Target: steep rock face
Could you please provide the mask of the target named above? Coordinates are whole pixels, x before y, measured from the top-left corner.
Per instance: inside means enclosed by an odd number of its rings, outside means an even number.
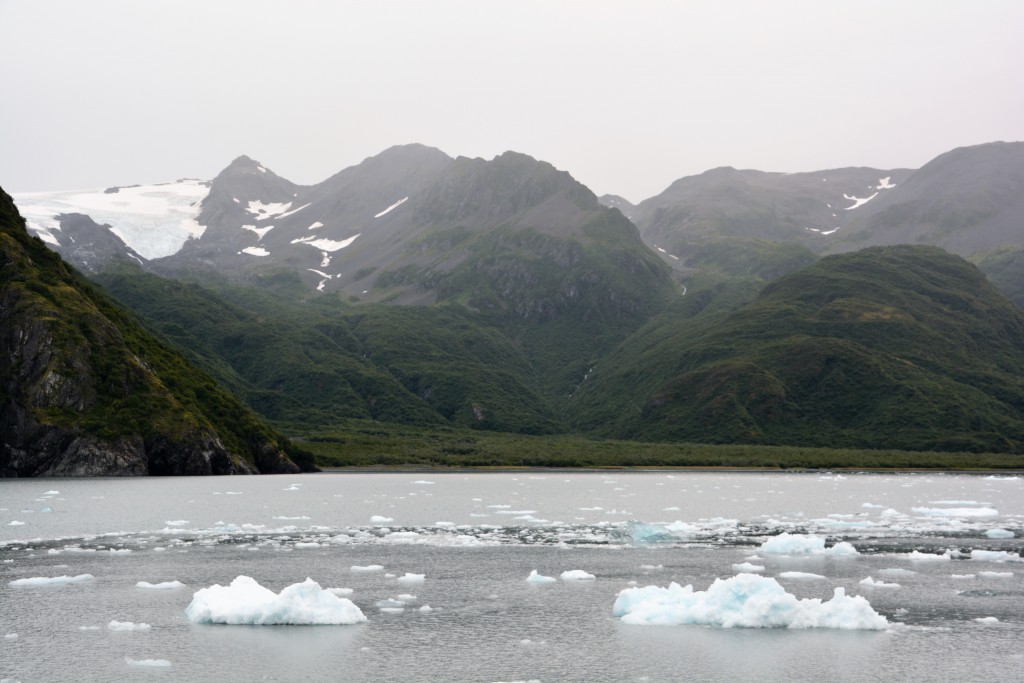
[[[133,321],[67,267],[37,239],[30,238],[9,196],[0,191],[0,472],[8,476],[114,476],[148,474],[222,474],[264,471],[297,471],[269,431],[212,382],[140,329]],[[240,432],[216,425],[205,415],[208,411],[236,424]]]

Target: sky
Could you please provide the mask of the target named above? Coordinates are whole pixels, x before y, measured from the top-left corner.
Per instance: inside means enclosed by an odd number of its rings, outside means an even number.
[[[296,183],[314,184],[393,145],[420,142],[452,155],[489,158],[511,149],[550,162],[599,193],[619,194],[634,202],[659,193],[675,179],[721,166],[788,172],[855,166],[916,168],[951,148],[999,140],[1024,140],[1024,3],[1019,0],[704,0],[648,1],[496,0],[336,1],[286,0],[0,0],[0,186],[9,192],[68,190],[211,177],[243,153]]]

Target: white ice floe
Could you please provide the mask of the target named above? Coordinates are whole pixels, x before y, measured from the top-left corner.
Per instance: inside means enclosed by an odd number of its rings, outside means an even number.
[[[946,561],[950,560],[952,556],[952,552],[948,550],[941,554],[927,553],[923,553],[915,550],[905,556],[906,558],[912,561],[918,562],[923,561]]]
[[[887,582],[873,579],[873,577],[869,576],[860,581],[859,585],[871,588],[887,588],[896,589],[901,588],[901,585],[897,583]]]
[[[94,576],[90,574],[82,574],[75,576],[68,576],[64,575],[55,577],[36,577],[14,580],[7,585],[16,587],[23,586],[67,585],[85,582],[93,580]]]
[[[845,541],[837,543],[830,548],[825,548],[825,539],[817,536],[798,534],[791,534],[787,532],[784,532],[766,540],[760,545],[760,550],[766,554],[783,555],[819,555],[826,554],[836,556],[855,555],[859,554],[855,547]]]
[[[423,583],[426,578],[425,574],[404,573],[404,575],[397,578],[397,581],[404,584],[414,584]]]
[[[374,215],[374,218],[379,218],[385,215],[404,203],[409,199],[409,197],[405,197],[392,204],[380,212]]]
[[[383,571],[384,567],[382,565],[374,564],[362,566],[354,565],[350,567],[350,572],[376,572]]]
[[[138,660],[132,659],[126,656],[125,661],[129,666],[150,667],[169,667],[173,665],[169,660],[163,659],[144,659]]]
[[[17,633],[9,633],[5,635],[4,634],[4,639],[7,640],[15,640],[19,638],[19,634]]]
[[[751,574],[740,574],[727,579],[716,579],[707,591],[694,591],[692,585],[682,586],[674,582],[666,588],[655,586],[626,589],[620,592],[613,606],[613,615],[628,624],[651,625],[703,624],[726,628],[745,627],[823,628],[881,630],[890,626],[886,618],[873,610],[869,602],[861,596],[847,597],[843,588],[835,587],[832,600],[800,599],[789,593],[774,579]]]
[[[26,522],[17,520],[13,520],[7,525],[10,526],[24,526]]]
[[[532,570],[526,581],[535,584],[544,584],[558,582],[555,577],[541,575],[536,570]]]
[[[174,520],[170,521],[165,521],[165,525],[169,527],[180,527],[189,525],[191,523],[187,520]]]
[[[952,574],[950,578],[957,580],[967,580],[976,578],[976,574],[970,573],[972,574]]]
[[[337,596],[341,597],[345,597],[349,596],[354,592],[352,588],[335,587],[333,588],[327,588],[326,590]]]
[[[136,588],[147,589],[153,589],[164,590],[175,589],[185,587],[185,584],[174,579],[173,581],[169,581],[157,583],[156,584],[144,581],[140,581],[136,583]]]
[[[994,528],[986,531],[985,536],[991,539],[1006,539],[1015,537],[1015,532],[1001,528]]]
[[[425,604],[425,605],[421,606],[418,611],[422,613],[428,613],[433,611],[433,609],[431,606]]]
[[[974,621],[979,623],[986,624],[992,624],[999,623],[999,619],[997,617],[989,616],[985,617],[975,618]]]
[[[260,257],[264,257],[269,255],[269,251],[261,247],[247,247],[240,251],[239,254],[245,253],[246,254]]]
[[[887,568],[879,570],[879,574],[887,576],[898,576],[905,577],[917,575],[918,572],[902,568]]]
[[[733,564],[731,569],[736,572],[755,573],[762,573],[766,570],[765,566],[755,565],[749,562],[743,562],[745,563]]]
[[[239,575],[227,587],[216,585],[197,591],[186,611],[187,619],[197,623],[211,623],[265,625],[279,624],[300,625],[338,625],[365,622],[366,618],[360,609],[348,599],[340,597],[327,590],[322,589],[318,583],[308,578],[304,582],[293,584],[276,593],[260,585],[254,578]]]
[[[981,571],[977,573],[979,577],[988,578],[1011,578],[1015,573],[1007,571],[1002,572],[992,571]]]
[[[375,524],[385,524],[393,522],[395,520],[392,518],[380,515],[374,515],[369,518],[370,523]]]
[[[559,577],[562,581],[583,581],[596,579],[596,576],[583,570],[569,570],[561,573]]]
[[[416,485],[434,485],[435,483],[436,482],[425,480],[416,480],[412,482],[412,483]]]
[[[113,620],[107,624],[107,629],[113,631],[146,631],[151,630],[151,625],[147,623],[124,622]]]
[[[1023,558],[1019,555],[1011,553],[1007,551],[997,551],[978,549],[974,549],[970,554],[970,559],[975,560],[998,562],[1020,562]]]
[[[795,580],[823,580],[827,578],[822,575],[813,573],[794,571],[788,571],[779,573],[779,578]]]
[[[953,517],[957,518],[978,517],[992,517],[1000,515],[997,509],[986,507],[931,508],[922,507],[916,507],[911,509],[914,514],[930,517]]]

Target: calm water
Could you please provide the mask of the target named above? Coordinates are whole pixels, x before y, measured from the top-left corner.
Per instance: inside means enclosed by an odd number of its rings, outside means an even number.
[[[537,474],[324,474],[288,477],[0,481],[0,678],[29,681],[517,681],[951,681],[994,681],[1024,675],[1024,563],[1015,560],[1024,544],[1024,479],[955,475],[833,475],[679,473],[558,473]],[[732,566],[757,553],[761,541],[782,531],[813,533],[833,541],[850,540],[862,553],[853,557],[786,558],[761,554],[767,577],[794,570],[822,574],[825,581],[778,580],[797,597],[830,597],[836,585],[862,596],[897,626],[883,632],[628,626],[610,616],[616,594],[631,583],[665,585],[674,580],[703,591],[716,578],[734,576]],[[370,621],[356,626],[225,626],[192,624],[183,615],[194,591],[247,574],[275,591],[310,576],[325,587],[346,587]],[[577,568],[596,575],[596,581],[534,585],[523,580],[534,569],[551,576]],[[73,585],[11,587],[13,579],[89,573],[96,579]],[[376,601],[414,593],[401,613],[381,612]],[[972,549],[1009,550],[1011,561],[967,559]],[[152,624],[147,631],[113,632],[106,627],[111,620]],[[909,551],[940,553],[954,548],[955,559],[914,561]],[[136,581],[187,583],[173,590],[139,590]],[[867,576],[901,584],[899,589],[868,588],[858,583]],[[427,574],[425,583],[409,586],[394,580],[406,572]],[[125,660],[169,659],[171,667],[140,667]],[[1010,529],[1014,538],[988,538],[988,529]],[[351,566],[384,565],[382,572],[352,572]]]

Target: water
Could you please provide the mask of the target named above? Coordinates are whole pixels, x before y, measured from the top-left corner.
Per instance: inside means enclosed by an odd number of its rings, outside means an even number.
[[[22,681],[429,681],[763,681],[994,681],[1024,674],[1024,563],[967,559],[972,549],[1005,550],[1015,559],[1024,544],[1024,479],[959,475],[871,475],[553,472],[538,474],[329,474],[271,477],[0,481],[0,676]],[[767,577],[791,570],[825,575],[822,581],[778,580],[800,598],[829,598],[837,585],[864,597],[896,626],[882,632],[629,626],[610,616],[615,596],[632,581],[663,586],[674,580],[703,591],[717,577],[725,578],[767,538],[784,531],[817,534],[832,543],[846,538],[862,552],[855,557],[780,557],[761,554]],[[346,587],[370,621],[356,626],[231,626],[191,624],[183,615],[194,590],[249,575],[275,591],[310,576],[325,587]],[[533,585],[524,580],[533,569],[550,576],[582,568],[598,577],[595,581]],[[84,574],[96,576],[91,582],[60,586],[11,587],[10,580]],[[382,613],[375,602],[413,593],[402,613]],[[110,632],[110,620],[152,624],[149,631]],[[175,580],[188,584],[179,590],[143,590],[134,584]],[[913,561],[910,550],[939,554],[952,548],[954,560]],[[902,585],[899,589],[867,588],[858,582],[868,576]],[[402,585],[394,578],[407,572],[427,574],[423,585]],[[168,659],[167,668],[131,665],[125,660]],[[987,538],[991,528],[1010,529],[1015,538]],[[384,565],[383,572],[352,572],[351,566]]]

